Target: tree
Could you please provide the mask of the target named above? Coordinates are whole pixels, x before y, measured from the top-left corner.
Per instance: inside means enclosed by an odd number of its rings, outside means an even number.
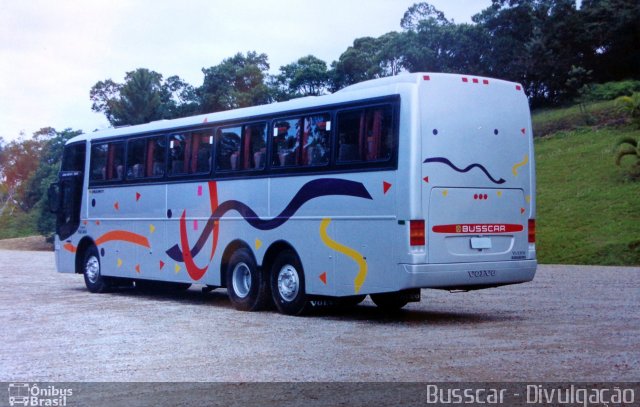
[[[96,83],[91,89],[90,96],[93,111],[104,113],[110,123],[114,126],[132,125],[146,123],[152,121],[187,116],[195,113],[199,110],[195,92],[192,86],[183,81],[177,76],[171,76],[164,82],[161,74],[144,68],[139,68],[126,74],[124,84],[119,84],[110,79]]]
[[[389,56],[381,53],[383,42],[390,43],[389,36],[383,40],[371,37],[363,37],[355,40],[352,46],[348,47],[346,51],[340,55],[339,60],[332,63],[332,68],[330,73],[331,91],[336,91],[346,86],[367,80],[388,76],[390,74],[385,70],[385,66],[389,61]]]
[[[268,103],[272,98],[266,82],[269,68],[268,58],[266,54],[259,54],[253,50],[244,55],[238,52],[234,57],[225,59],[221,64],[207,68],[203,68],[204,78],[203,85],[196,90],[199,98],[202,112],[213,112]]]
[[[420,23],[426,21],[433,25],[440,26],[451,24],[452,22],[447,19],[444,13],[437,9],[432,5],[425,2],[416,3],[409,8],[405,13],[400,24],[403,29],[407,31],[416,31]]]
[[[48,210],[48,197],[47,192],[49,185],[57,180],[58,172],[60,168],[64,146],[68,140],[78,135],[82,134],[82,130],[72,130],[68,128],[62,131],[57,131],[52,128],[45,128],[38,132],[46,132],[47,139],[42,149],[41,155],[38,166],[28,180],[25,190],[25,200],[29,203],[31,211],[35,211],[36,226],[37,230],[40,234],[51,238],[55,229],[55,218]]]
[[[275,77],[275,83],[281,93],[278,100],[284,100],[304,96],[318,96],[324,94],[328,88],[329,80],[329,75],[326,63],[320,59],[312,55],[308,55],[297,60],[296,62],[280,67],[280,74]]]
[[[6,190],[5,199],[0,214],[4,211],[9,203],[12,203],[27,211],[32,207],[33,202],[27,198],[27,189],[28,181],[35,171],[38,165],[42,152],[47,140],[51,136],[52,128],[46,128],[34,133],[33,138],[25,139],[23,135],[18,139],[11,142],[4,147],[0,156],[0,172],[2,173],[3,183]]]
[[[583,26],[582,34],[588,45],[585,55],[585,66],[594,71],[594,79],[601,82],[640,77],[640,15],[640,3],[636,0],[583,0],[581,4],[580,13]]]
[[[533,106],[549,103],[557,103],[574,95],[566,86],[573,66],[583,66],[582,58],[584,45],[583,29],[578,11],[574,0],[492,0],[492,5],[473,17],[474,22],[485,29],[488,34],[485,48],[489,51],[485,59],[488,73],[493,76],[519,82],[523,84]]]

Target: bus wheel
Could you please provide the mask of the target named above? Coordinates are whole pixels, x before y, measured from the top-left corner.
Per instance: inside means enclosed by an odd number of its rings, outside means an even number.
[[[278,254],[272,266],[270,275],[272,296],[275,304],[280,313],[291,315],[302,315],[309,307],[309,302],[305,292],[305,284],[303,268],[297,255],[292,250],[285,250]]]
[[[404,293],[397,292],[388,293],[374,294],[370,295],[371,299],[375,303],[377,307],[385,311],[395,311],[399,310],[406,305],[409,301]]]
[[[268,282],[265,276],[258,268],[251,252],[246,248],[240,248],[233,253],[230,258],[225,272],[227,291],[231,302],[236,309],[246,311],[256,311],[265,308],[269,299]]]
[[[111,283],[109,278],[102,276],[101,272],[101,268],[98,251],[95,246],[91,246],[85,251],[83,262],[83,272],[85,284],[88,290],[93,293],[102,293],[108,291],[111,287]]]

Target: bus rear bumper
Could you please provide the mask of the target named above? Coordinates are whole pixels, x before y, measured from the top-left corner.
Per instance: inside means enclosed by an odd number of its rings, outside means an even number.
[[[536,270],[537,260],[519,260],[514,261],[475,263],[429,264],[400,264],[400,290],[415,288],[467,289],[478,289],[525,282],[533,280]]]

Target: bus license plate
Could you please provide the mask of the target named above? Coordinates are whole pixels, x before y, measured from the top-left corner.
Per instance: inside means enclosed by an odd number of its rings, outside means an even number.
[[[471,238],[471,248],[480,250],[483,249],[491,249],[492,247],[492,243],[490,238],[486,237],[481,238],[475,237],[477,238]]]

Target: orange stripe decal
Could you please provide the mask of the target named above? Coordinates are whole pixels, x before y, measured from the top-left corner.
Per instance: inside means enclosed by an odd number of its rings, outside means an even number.
[[[77,249],[73,244],[69,243],[65,243],[63,247],[63,248],[72,253],[74,253],[78,250]]]
[[[95,243],[98,245],[111,241],[123,241],[142,246],[150,249],[150,244],[147,238],[141,235],[126,231],[117,230],[108,232],[96,239]]]

